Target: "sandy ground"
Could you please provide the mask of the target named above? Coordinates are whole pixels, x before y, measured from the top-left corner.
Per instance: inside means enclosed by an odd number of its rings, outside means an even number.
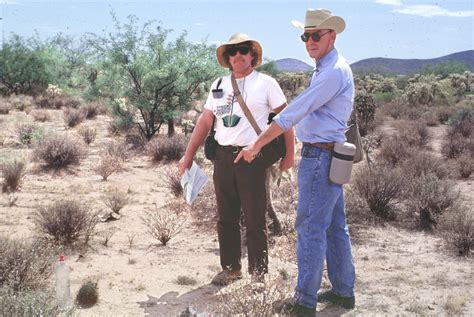
[[[74,295],[86,279],[98,280],[100,303],[90,308],[76,310],[80,316],[175,316],[190,306],[206,315],[214,315],[215,307],[223,305],[221,295],[236,286],[220,288],[211,285],[210,280],[219,270],[217,234],[212,227],[198,226],[190,213],[181,214],[186,221],[182,232],[172,239],[167,246],[162,246],[147,235],[142,219],[145,211],[157,207],[162,208],[171,196],[163,181],[163,165],[152,165],[147,156],[135,156],[127,163],[125,171],[112,175],[106,183],[91,170],[98,158],[99,146],[108,137],[105,128],[108,117],[100,116],[93,121],[87,121],[98,129],[98,138],[89,148],[88,156],[79,166],[55,175],[38,171],[34,164],[30,162],[16,206],[8,207],[5,195],[0,198],[0,233],[19,238],[32,236],[34,227],[31,220],[31,214],[37,206],[49,204],[57,199],[73,197],[87,203],[95,210],[107,210],[100,196],[106,191],[116,187],[126,192],[131,202],[121,211],[121,220],[101,223],[97,226],[98,234],[92,241],[89,249],[69,253],[66,260],[71,270],[71,287]],[[474,288],[473,259],[459,257],[444,248],[444,241],[433,235],[401,229],[388,225],[384,227],[353,227],[354,256],[357,270],[356,309],[351,311],[318,305],[319,316],[372,316],[376,315],[405,316],[474,315],[473,292]],[[32,119],[24,113],[12,111],[9,115],[0,115],[0,137],[4,140],[0,150],[0,160],[19,155],[28,156],[31,150],[14,144],[14,125]],[[290,297],[296,271],[295,263],[278,256],[270,249],[270,285],[284,270],[290,277],[286,285]],[[467,180],[456,182],[465,198],[472,203],[473,176]],[[51,110],[54,120],[40,125],[51,130],[64,130],[60,112]],[[443,134],[442,127],[436,127],[429,130],[436,138]],[[194,285],[181,285],[177,278],[194,279]],[[105,232],[115,232],[107,246],[103,244]],[[246,274],[240,286],[250,282]],[[276,244],[285,237],[273,237]],[[323,287],[329,284],[325,278]],[[75,129],[69,131],[73,135]],[[242,263],[246,265],[246,257]]]

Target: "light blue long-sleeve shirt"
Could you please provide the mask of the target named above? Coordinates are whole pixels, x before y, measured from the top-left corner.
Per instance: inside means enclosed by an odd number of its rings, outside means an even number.
[[[318,70],[313,73],[310,86],[300,94],[279,114],[273,119],[276,124],[285,131],[296,125],[296,136],[302,142],[342,142],[346,141],[345,132],[347,128],[347,122],[352,111],[354,98],[354,85],[352,72],[346,60],[338,54],[337,50],[333,49],[318,61]]]

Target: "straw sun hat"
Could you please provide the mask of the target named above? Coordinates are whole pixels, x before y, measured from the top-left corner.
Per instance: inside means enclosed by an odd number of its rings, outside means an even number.
[[[236,33],[230,37],[228,41],[222,44],[218,47],[216,51],[217,59],[220,65],[226,68],[230,68],[228,61],[224,57],[224,53],[229,45],[234,45],[248,41],[252,43],[254,52],[256,53],[256,61],[255,68],[262,64],[262,47],[258,41],[251,39],[248,35],[240,33]]]
[[[341,17],[333,15],[331,11],[324,9],[308,9],[306,13],[305,19],[305,23],[295,20],[292,21],[292,24],[296,27],[305,30],[316,29],[329,29],[333,30],[337,33],[341,33],[345,28],[345,21]]]

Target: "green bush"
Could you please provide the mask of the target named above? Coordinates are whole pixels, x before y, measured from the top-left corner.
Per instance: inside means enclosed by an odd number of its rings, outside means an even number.
[[[98,302],[99,294],[97,284],[97,282],[87,281],[83,283],[77,294],[76,299],[76,301],[80,307],[84,308],[88,308],[93,306],[94,305]]]

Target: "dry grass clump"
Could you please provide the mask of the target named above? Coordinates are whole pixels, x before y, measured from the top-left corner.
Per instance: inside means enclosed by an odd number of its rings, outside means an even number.
[[[113,140],[108,142],[101,144],[101,156],[108,156],[116,158],[116,159],[122,163],[128,161],[130,157],[129,148],[128,144],[124,142],[121,142]]]
[[[59,169],[67,167],[71,165],[75,165],[79,164],[81,159],[85,156],[85,151],[81,145],[82,142],[71,138],[66,135],[53,134],[46,136],[38,142],[33,152],[33,157],[35,161],[40,161],[44,163],[44,167],[50,169]]]
[[[406,202],[409,212],[417,216],[420,228],[422,229],[431,231],[438,222],[439,217],[451,207],[452,207],[459,197],[459,192],[455,191],[452,183],[446,180],[441,180],[431,173],[427,175],[423,175],[413,181],[409,189]]]
[[[377,155],[376,159],[383,161],[393,166],[395,166],[402,162],[406,161],[410,156],[415,149],[408,146],[398,135],[392,135],[394,136],[389,136],[382,139],[381,144],[380,150]]]
[[[33,118],[34,121],[38,122],[42,122],[51,121],[51,117],[48,111],[43,109],[35,109],[30,112],[30,114]]]
[[[161,242],[162,246],[166,246],[169,241],[174,237],[181,232],[185,221],[183,217],[177,214],[176,211],[178,211],[182,208],[176,209],[176,204],[173,208],[173,201],[169,204],[164,206],[161,210],[155,205],[155,209],[150,211],[145,211],[145,216],[141,218],[147,229],[147,233],[153,238]]]
[[[176,282],[179,285],[185,285],[192,286],[197,284],[198,283],[196,279],[195,278],[181,275],[177,277]]]
[[[22,144],[26,145],[30,145],[35,141],[41,138],[43,134],[43,129],[36,124],[32,123],[24,123],[16,125],[15,129],[15,133],[19,142]]]
[[[83,126],[78,130],[78,134],[82,137],[85,143],[89,145],[90,144],[94,141],[97,135],[97,132],[95,128]]]
[[[15,109],[19,111],[24,111],[29,108],[33,105],[33,97],[25,95],[18,95],[12,94],[8,99],[8,103]]]
[[[466,206],[461,204],[457,204],[443,215],[439,222],[439,224],[437,228],[443,237],[449,244],[455,248],[459,255],[470,256],[474,250],[474,211],[472,207]]]
[[[462,154],[471,152],[470,149],[474,147],[474,142],[468,138],[464,138],[459,134],[452,134],[448,133],[448,134],[442,143],[441,152],[445,157],[451,159],[455,159],[459,158]]]
[[[82,122],[85,118],[84,113],[79,110],[71,108],[65,108],[63,111],[63,116],[64,122],[66,126],[71,128],[76,126]]]
[[[39,289],[47,284],[49,278],[52,273],[51,265],[53,260],[52,255],[55,253],[50,246],[37,240],[30,242],[29,241],[13,239],[6,236],[0,236],[0,288],[5,287],[10,289],[16,292],[30,290],[35,290]]]
[[[10,105],[2,102],[1,104],[0,102],[0,114],[6,115],[9,114],[10,109]]]
[[[449,178],[452,174],[448,166],[443,159],[434,156],[424,151],[414,151],[406,161],[402,162],[400,166],[405,174],[413,178],[417,178],[423,175],[433,174],[440,179],[444,179]]]
[[[400,203],[403,192],[405,179],[399,169],[395,169],[391,167],[379,164],[375,164],[372,168],[365,167],[357,171],[354,175],[352,181],[354,191],[365,200],[371,212],[377,216],[384,219],[393,219],[396,205]]]
[[[0,166],[1,170],[3,179],[2,186],[2,193],[10,193],[18,191],[20,187],[22,179],[24,175],[25,171],[25,162],[14,159],[13,161],[3,162]]]
[[[164,169],[164,181],[166,186],[175,197],[181,197],[183,194],[183,189],[181,185],[180,178],[178,174],[178,170],[176,167],[166,166]]]
[[[108,208],[113,212],[119,214],[121,209],[126,205],[127,205],[129,201],[126,192],[121,191],[118,189],[114,189],[104,194],[103,201]]]
[[[104,112],[104,111],[103,107],[99,104],[95,102],[90,102],[92,103],[86,103],[80,106],[79,110],[83,115],[85,118],[91,120],[91,119],[95,119],[97,115]]]
[[[82,236],[86,242],[93,233],[97,220],[96,214],[91,212],[88,206],[76,200],[71,199],[69,200],[65,200],[57,201],[48,206],[41,206],[34,212],[33,219],[35,226],[38,231],[54,238],[54,240],[64,245],[70,245],[77,242]]]
[[[147,152],[149,156],[151,156],[154,162],[169,161],[176,161],[182,158],[186,149],[187,141],[185,137],[181,135],[176,135],[172,137],[158,137],[154,139],[147,144]]]

